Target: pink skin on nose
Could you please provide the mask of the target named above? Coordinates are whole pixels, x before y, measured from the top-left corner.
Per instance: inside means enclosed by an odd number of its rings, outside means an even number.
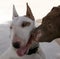
[[[13,40],[13,42],[20,42],[21,40],[21,38],[16,35],[14,35]]]

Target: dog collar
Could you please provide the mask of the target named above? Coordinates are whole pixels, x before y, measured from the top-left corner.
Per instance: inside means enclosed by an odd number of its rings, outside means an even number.
[[[27,54],[28,55],[34,54],[38,51],[39,45],[39,43],[36,47],[30,48]]]

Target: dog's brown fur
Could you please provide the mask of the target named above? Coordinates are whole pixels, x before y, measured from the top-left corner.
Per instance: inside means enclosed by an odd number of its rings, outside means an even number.
[[[56,38],[59,38],[60,36],[60,6],[56,7],[53,7],[51,11],[42,19],[42,24],[38,27],[33,30],[31,35],[30,39],[41,42],[50,42]]]

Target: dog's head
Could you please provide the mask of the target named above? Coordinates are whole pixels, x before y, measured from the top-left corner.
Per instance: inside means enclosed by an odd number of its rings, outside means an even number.
[[[22,17],[18,16],[18,15],[16,11],[15,6],[13,6],[13,20],[10,28],[11,28],[12,35],[11,33],[12,39],[12,44],[14,48],[15,48],[17,53],[19,56],[24,56],[22,55],[26,54],[29,49],[29,43],[27,43],[30,35],[30,33],[34,28],[35,26],[34,21],[35,23],[34,17],[29,6],[28,5],[27,3],[27,11],[25,16],[20,16]]]
[[[31,36],[33,36],[29,39],[32,39],[33,41],[33,39],[37,41],[44,42],[50,42],[56,38],[59,38],[60,36],[60,6],[56,7],[53,7],[51,11],[42,19],[42,22],[40,26],[38,27],[33,31]]]

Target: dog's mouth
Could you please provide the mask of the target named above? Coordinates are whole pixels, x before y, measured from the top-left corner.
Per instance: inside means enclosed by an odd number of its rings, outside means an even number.
[[[28,53],[28,52],[30,48],[31,43],[27,43],[26,45],[16,50],[16,51],[18,55],[19,56],[23,56]]]
[[[23,56],[28,53],[30,45],[27,44],[27,45],[16,50],[16,52],[17,52],[18,56]],[[28,45],[28,46],[27,46]]]
[[[23,56],[27,54],[30,48],[31,44],[32,41],[30,39],[27,44],[25,46],[21,46],[21,47],[16,49],[16,52],[18,56]],[[21,39],[15,35],[13,38],[13,42],[17,42],[15,41],[21,42],[19,40]]]

